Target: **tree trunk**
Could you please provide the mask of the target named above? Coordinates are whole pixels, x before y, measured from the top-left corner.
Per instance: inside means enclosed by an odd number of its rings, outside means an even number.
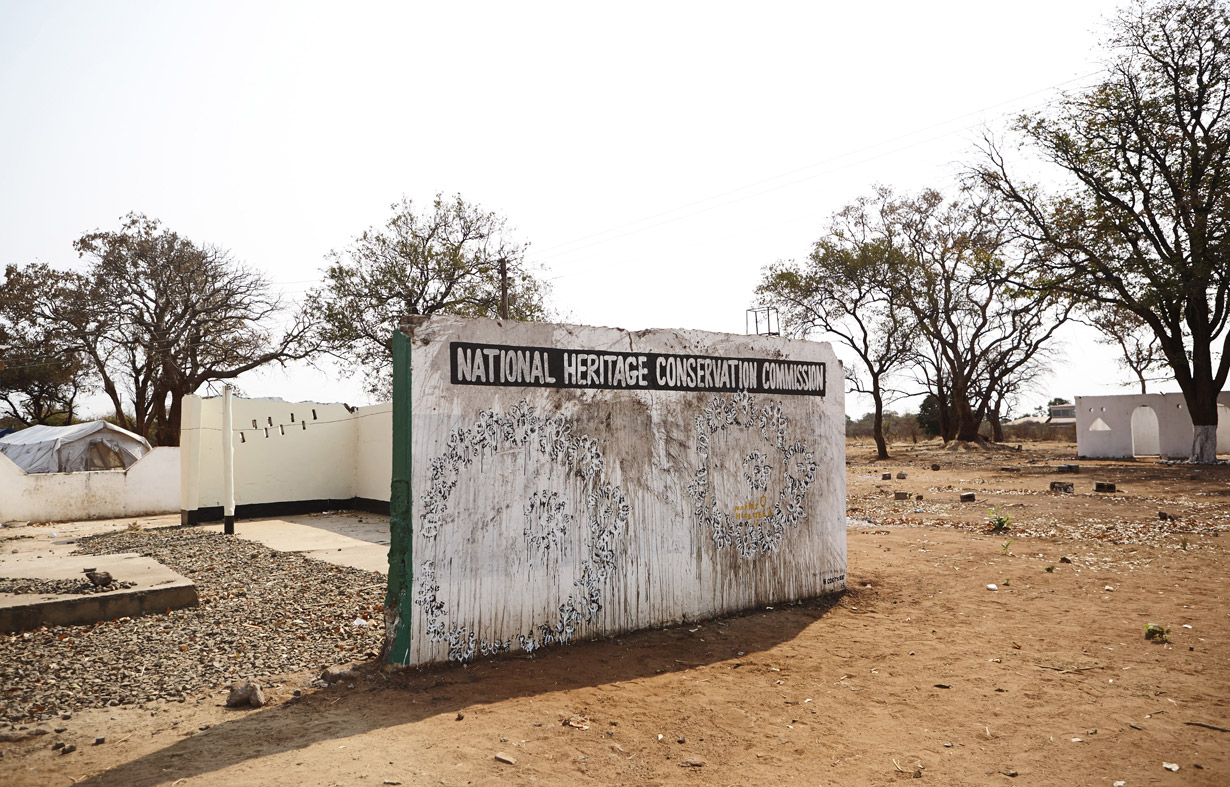
[[[1189,461],[1196,464],[1216,464],[1218,415],[1217,400],[1217,392],[1211,390],[1202,390],[1207,387],[1198,384],[1193,396],[1185,396],[1193,424],[1193,438],[1191,454]]]
[[[992,431],[992,441],[995,443],[1004,443],[1003,429],[998,408],[988,411],[987,418],[990,423]]]
[[[171,392],[171,402],[165,423],[159,433],[159,444],[165,446],[180,446],[180,431],[182,419],[182,396]]]
[[[883,400],[881,395],[878,390],[873,390],[874,409],[873,426],[873,435],[877,449],[877,459],[888,459],[889,456],[883,430]],[[873,387],[878,389],[878,385]]]

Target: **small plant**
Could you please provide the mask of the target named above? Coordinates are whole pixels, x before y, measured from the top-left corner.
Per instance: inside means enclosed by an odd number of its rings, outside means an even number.
[[[993,507],[990,511],[990,516],[988,522],[991,533],[998,533],[1008,531],[1010,527],[1011,516],[999,514]]]
[[[1053,573],[1053,572],[1055,568],[1054,564],[1049,566],[1045,567],[1045,571],[1048,573]]]
[[[126,526],[127,532],[142,532],[142,527],[138,521],[133,521]]]
[[[1169,637],[1168,636],[1170,629],[1153,623],[1147,623],[1144,627],[1144,635],[1146,640],[1156,641],[1160,643],[1169,643]]]
[[[1184,536],[1181,540],[1181,550],[1187,551],[1189,543],[1187,539]]]
[[[1002,545],[1002,552],[1007,553],[1012,544],[1015,543],[1015,539],[1011,539],[1007,541]]]

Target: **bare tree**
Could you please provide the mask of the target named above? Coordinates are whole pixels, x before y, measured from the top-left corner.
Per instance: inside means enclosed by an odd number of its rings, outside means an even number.
[[[1079,320],[1099,330],[1103,335],[1099,342],[1116,347],[1119,352],[1118,363],[1132,373],[1139,383],[1141,394],[1147,393],[1147,382],[1159,380],[1155,373],[1168,369],[1167,362],[1155,335],[1149,325],[1134,313],[1114,304],[1093,304],[1086,307],[1087,319]]]
[[[1017,207],[1020,226],[1040,250],[1036,272],[1021,282],[1041,289],[1063,292],[1090,303],[1117,306],[1133,314],[1150,327],[1182,392],[1194,424],[1192,461],[1206,463],[1216,461],[1217,397],[1230,375],[1230,70],[1230,12],[1219,0],[1142,0],[1126,8],[1110,25],[1107,63],[1109,75],[1096,87],[1069,96],[1052,110],[1020,118],[1016,128],[1028,143],[1075,185],[1050,197],[1010,173],[1001,149],[988,138],[979,177]]]
[[[985,192],[964,190],[958,199],[947,202],[939,192],[928,189],[915,197],[894,201],[891,216],[909,252],[910,264],[893,279],[898,299],[912,311],[918,331],[926,337],[918,346],[935,354],[922,368],[932,370],[944,386],[958,441],[980,441],[979,429],[998,396],[1004,396],[1069,315],[1071,303],[1048,292],[1031,292],[1012,287],[1009,282],[1025,263],[997,200]]]
[[[116,419],[161,445],[178,445],[182,397],[211,382],[232,379],[259,366],[304,358],[315,350],[305,339],[309,327],[305,315],[294,318],[276,338],[267,323],[283,309],[279,298],[271,294],[265,277],[233,260],[227,251],[211,246],[200,247],[138,214],[128,214],[119,231],[94,231],[75,241],[75,248],[91,263],[85,273],[55,272],[43,263],[10,270],[10,277],[33,283],[29,312],[31,319],[72,339],[74,349],[89,361],[113,407]]]

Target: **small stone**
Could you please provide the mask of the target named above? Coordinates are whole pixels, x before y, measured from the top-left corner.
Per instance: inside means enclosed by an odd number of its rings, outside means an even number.
[[[72,715],[70,713],[66,713],[61,715],[61,719],[66,721],[72,719]]]
[[[506,753],[500,752],[496,752],[494,759],[499,762],[510,765],[516,765],[516,760]]]
[[[1061,557],[1059,561],[1062,564],[1070,564],[1072,563],[1071,559],[1065,556],[1066,557]]]
[[[905,480],[907,477],[907,473],[903,471],[899,471],[896,475],[897,480]]]
[[[94,745],[96,746],[104,744],[106,741],[106,736],[98,736],[94,741]]]
[[[77,749],[76,745],[70,744],[61,749],[61,755],[69,754],[76,751]],[[1176,768],[1177,771],[1177,765]]]
[[[320,678],[327,686],[337,682],[355,677],[350,664],[336,664],[326,668],[321,674]]]
[[[1167,770],[1172,772],[1176,772],[1180,770],[1180,766],[1175,763],[1163,762],[1163,768]]]
[[[248,682],[234,684],[225,702],[227,707],[240,707],[246,705],[255,708],[262,707],[265,703],[265,698],[261,687],[257,684]]]
[[[890,473],[884,473],[880,476],[882,480],[892,480],[892,474]]]
[[[677,743],[682,744],[686,743],[686,739],[683,737],[681,737],[677,739]]]
[[[1126,787],[1126,780],[1118,780],[1113,783],[1112,787]]]
[[[968,492],[966,493],[961,493],[960,498],[960,502],[976,502],[976,494],[972,492]]]
[[[923,773],[921,769],[916,769],[913,774],[913,778],[920,779],[923,777]]]
[[[998,587],[995,583],[991,583],[986,586],[986,590],[993,591],[998,591]]]
[[[943,744],[945,748],[951,748],[955,745],[951,742],[947,742]]]
[[[940,466],[938,463],[934,463],[930,466],[932,471],[936,471],[940,470]]]
[[[1114,483],[1106,482],[1095,482],[1094,491],[1101,493],[1112,493],[1116,492],[1116,486]]]
[[[704,767],[706,763],[704,760],[696,758],[688,758],[678,762],[678,767],[691,768],[697,768]]]
[[[66,744],[62,741],[56,741],[50,748],[53,750],[57,750],[63,748]]]
[[[907,500],[910,498],[910,494],[905,491],[898,491],[894,493],[894,500]]]
[[[461,721],[465,718],[465,714],[462,712],[458,712],[455,718],[455,721]]]
[[[1074,483],[1070,482],[1056,481],[1052,481],[1050,484],[1050,491],[1055,492],[1069,494],[1074,493]]]
[[[1017,771],[1013,770],[1009,770],[1005,771],[1001,771],[1002,774],[1011,778],[1015,778],[1019,775]]]
[[[58,727],[54,728],[54,733],[59,734],[65,732],[69,728],[61,726],[63,727]]]

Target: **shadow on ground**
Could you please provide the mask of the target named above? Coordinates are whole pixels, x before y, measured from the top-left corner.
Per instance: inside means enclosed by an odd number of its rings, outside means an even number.
[[[177,780],[219,771],[246,761],[312,746],[323,741],[350,737],[502,700],[626,681],[707,665],[769,649],[791,639],[824,616],[843,596],[834,594],[786,606],[721,619],[722,635],[708,638],[699,649],[692,633],[696,624],[628,634],[616,638],[552,649],[532,658],[505,657],[462,666],[446,665],[382,673],[376,664],[367,664],[351,690],[345,682],[305,697],[244,715],[76,784],[97,787],[144,787],[165,782],[171,774]],[[847,591],[856,605],[858,589]],[[714,623],[701,624],[712,632]],[[691,661],[678,659],[685,652]]]

